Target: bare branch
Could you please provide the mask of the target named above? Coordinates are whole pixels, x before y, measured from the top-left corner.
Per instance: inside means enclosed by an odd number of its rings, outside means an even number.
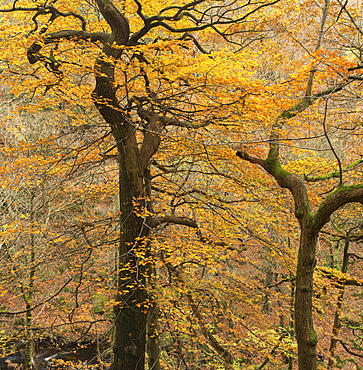
[[[215,10],[207,14],[207,11],[197,10],[195,6],[205,3],[205,0],[197,0],[181,6],[173,6],[167,7],[160,11],[157,15],[150,17],[143,17],[144,23],[144,27],[135,33],[130,38],[130,45],[134,45],[149,31],[153,28],[162,27],[173,33],[187,33],[204,30],[208,28],[211,28],[221,35],[224,35],[223,31],[217,29],[217,26],[222,26],[236,24],[243,22],[253,14],[266,7],[274,5],[281,0],[275,0],[261,3],[245,13],[241,17],[235,18],[231,16],[226,17],[226,14],[216,14]],[[179,28],[171,25],[167,22],[176,22],[184,17],[189,18],[196,26],[192,26]],[[250,1],[247,2],[232,9],[226,10],[229,12],[240,13],[241,9],[248,7],[252,5]],[[176,10],[174,14],[170,16],[163,16],[162,14],[174,9]],[[191,12],[193,11],[202,15],[199,19]],[[208,9],[214,10],[215,6]]]
[[[81,21],[82,30],[86,30],[86,20],[81,15],[76,13],[72,11],[66,12],[62,12],[53,6],[52,5],[48,5],[36,7],[16,7],[16,2],[14,2],[12,8],[0,9],[0,13],[6,13],[18,11],[21,12],[34,12],[38,13],[34,15],[33,20],[35,20],[38,15],[50,14],[52,21],[58,17],[69,17],[69,16],[77,18]]]
[[[137,8],[137,12],[136,12],[144,22],[145,25],[146,23],[147,18],[142,12],[142,5],[139,0],[134,0],[135,4],[136,2]]]
[[[318,37],[315,48],[315,52],[319,50],[321,47],[322,40],[324,35],[324,30],[327,18],[330,2],[330,0],[325,0],[324,2],[324,6],[322,12],[322,17]],[[310,71],[310,72],[305,95],[306,97],[310,97],[312,94],[312,89],[316,70],[315,68]]]
[[[205,49],[203,47],[199,42],[191,33],[187,32],[179,39],[184,40],[191,40],[197,48],[198,50],[204,54],[210,54],[210,52],[209,52]]]
[[[262,159],[257,157],[251,156],[245,151],[238,151],[237,150],[236,155],[242,159],[254,164],[258,164],[259,165],[265,169],[267,168],[266,165],[265,160]]]
[[[340,340],[339,342],[340,342],[345,350],[350,354],[358,357],[363,358],[363,354],[360,354],[349,349],[344,341]],[[359,369],[358,366],[357,369]]]
[[[327,140],[331,150],[337,160],[339,169],[339,186],[342,186],[343,184],[343,173],[341,161],[335,150],[335,149],[328,135],[326,127],[326,123],[328,106],[328,99],[326,99],[326,102],[324,110],[324,116],[322,124],[323,126],[324,134]]]

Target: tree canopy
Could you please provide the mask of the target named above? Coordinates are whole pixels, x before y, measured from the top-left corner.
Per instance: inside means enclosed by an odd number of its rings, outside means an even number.
[[[97,344],[98,366],[114,370],[175,369],[348,369],[363,366],[361,288],[363,183],[361,169],[362,103],[361,4],[326,0],[225,1],[87,0],[14,0],[0,3],[0,73],[2,78],[0,121],[1,225],[0,234],[2,269],[0,277],[0,339],[4,344],[3,358],[17,350],[17,340],[24,340],[24,369],[37,369],[38,342],[43,338],[80,342],[93,339]]]

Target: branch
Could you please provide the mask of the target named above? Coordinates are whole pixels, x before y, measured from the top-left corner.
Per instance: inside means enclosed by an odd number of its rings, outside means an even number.
[[[354,80],[363,81],[363,76],[348,76],[349,81],[350,80]]]
[[[246,152],[238,151],[235,155],[251,163],[257,164],[264,168],[269,174],[273,176],[281,188],[287,188],[293,195],[295,207],[295,214],[299,222],[303,222],[302,217],[310,213],[310,207],[306,188],[303,179],[299,176],[284,169],[281,165],[278,159],[277,145],[275,149],[272,147],[266,160],[251,156]]]
[[[164,128],[165,124],[158,114],[154,112],[150,112],[146,117],[142,116],[141,119],[146,119],[148,123],[147,127],[144,131],[144,136],[140,150],[140,164],[143,171],[145,171],[149,163],[150,158],[156,153],[159,147],[161,141],[160,134]]]
[[[144,24],[146,24],[146,20],[147,18],[142,12],[142,5],[138,0],[134,0],[135,4],[136,2],[137,8],[137,12],[136,12],[144,22]]]
[[[144,136],[140,150],[140,161],[141,167],[143,171],[148,167],[149,161],[152,157],[157,151],[159,147],[161,140],[160,135],[162,131],[166,126],[171,125],[193,129],[196,129],[210,124],[210,120],[205,121],[204,123],[198,124],[194,124],[190,122],[185,121],[181,121],[172,117],[167,118],[150,109],[151,110],[144,109],[139,105],[137,109],[137,113],[141,119],[147,121],[147,124],[144,131]],[[135,97],[133,98],[136,102],[141,100]]]
[[[257,369],[258,370],[262,370],[269,362],[272,356],[276,351],[278,349],[283,338],[287,337],[288,335],[287,333],[283,333],[279,338],[277,343],[266,357],[264,361],[262,363]]]
[[[363,280],[356,279],[348,277],[347,274],[340,271],[339,270],[329,269],[322,266],[317,266],[316,269],[322,273],[326,277],[332,280],[340,286],[363,286]],[[347,276],[347,277],[342,277],[342,275]]]
[[[341,161],[329,137],[326,126],[327,113],[328,107],[328,99],[326,99],[325,107],[324,112],[324,116],[322,124],[323,126],[324,134],[326,138],[330,148],[337,161],[339,169],[339,186],[342,186],[343,184],[343,171]]]
[[[198,228],[198,226],[196,222],[191,219],[186,217],[168,216],[159,216],[161,217],[156,217],[151,221],[150,226],[151,228],[155,228],[163,224],[177,224],[187,226],[194,228]]]
[[[301,113],[311,106],[317,99],[324,97],[326,97],[334,93],[341,91],[348,83],[349,82],[346,82],[317,93],[310,96],[305,96],[296,104],[290,108],[284,111],[279,117],[279,118],[288,119],[292,118]]]
[[[296,280],[295,277],[292,277],[288,278],[284,278],[278,282],[270,285],[267,285],[266,288],[271,288],[276,287],[286,282],[290,282],[290,283],[295,281]]]
[[[51,33],[44,38],[41,43],[37,42],[33,43],[27,50],[27,56],[30,63],[33,64],[40,60],[42,56],[38,53],[42,48],[42,44],[48,45],[49,44],[55,43],[62,39],[71,40],[75,41],[82,40],[93,42],[99,41],[104,43],[108,40],[109,36],[107,33],[99,32],[89,32],[78,30],[62,30],[62,31]]]
[[[163,127],[169,126],[173,126],[186,128],[191,129],[197,129],[205,127],[211,124],[213,117],[210,119],[208,119],[203,122],[199,124],[194,123],[189,121],[181,120],[178,119],[173,117],[166,117],[159,114],[158,116],[158,120],[163,123]],[[144,109],[140,107],[139,106],[137,110],[140,118],[143,119],[147,120],[152,119],[151,116],[158,113],[156,113],[150,110]],[[140,102],[143,100],[142,99],[135,97],[132,98],[135,100]]]
[[[189,27],[178,29],[179,28],[174,28],[163,22],[164,21],[176,21],[180,20],[184,16],[188,16],[195,20],[187,10],[200,3],[204,3],[206,0],[197,0],[186,5],[181,8],[174,7],[178,9],[174,15],[167,17],[162,17],[160,16],[162,12],[160,12],[158,17],[157,17],[159,25],[163,26],[169,30],[173,32],[190,32],[203,30],[210,27],[214,27],[217,25],[224,25],[237,24],[244,21],[251,15],[266,7],[274,5],[281,0],[274,0],[270,2],[263,3],[257,6],[253,9],[249,11],[242,16],[238,18],[227,18],[226,16],[213,13],[208,16],[212,19],[218,17],[217,21],[211,21],[208,23],[206,23],[201,20],[198,22],[205,23],[200,26],[193,27]],[[234,9],[236,14],[241,14],[236,10],[240,10],[246,6],[251,5],[250,0],[244,4]],[[168,9],[174,8],[173,6]],[[232,9],[229,11],[233,11]]]
[[[224,242],[215,242],[210,240],[202,235],[202,233],[197,223],[191,219],[186,217],[168,216],[160,216],[154,218],[149,225],[150,228],[155,228],[163,224],[177,224],[186,226],[197,229],[196,233],[198,238],[202,243],[206,243],[214,246],[218,246],[227,247],[227,244]]]
[[[265,160],[262,159],[257,157],[251,156],[245,151],[238,151],[237,150],[236,155],[242,159],[247,161],[253,164],[257,164],[264,168],[266,171],[267,169],[265,161]]]
[[[340,170],[336,171],[334,171],[329,173],[325,175],[317,176],[304,176],[304,179],[309,182],[316,182],[324,180],[328,180],[332,178],[339,178],[340,176]],[[342,172],[345,172],[354,168],[363,163],[363,159],[359,159],[346,166],[342,168]]]
[[[360,256],[354,253],[349,253],[349,257],[351,257],[359,260],[363,260],[363,256]]]
[[[72,11],[66,12],[62,12],[58,10],[58,9],[51,5],[47,5],[39,8],[38,14],[50,13],[52,15],[51,18],[51,22],[53,22],[56,18],[61,17],[67,17],[71,16],[76,18],[80,20],[81,22],[82,30],[85,31],[86,29],[86,21],[81,15],[76,13]],[[44,28],[47,29],[47,28],[48,27]]]
[[[326,23],[329,8],[330,2],[330,0],[324,0],[324,5],[322,10],[322,14],[319,33],[318,37],[314,51],[316,52],[320,49],[322,41],[324,34],[324,30]],[[316,68],[313,68],[310,72],[310,74],[307,85],[305,96],[308,97],[312,95],[312,90],[315,74],[316,72]]]
[[[363,354],[361,354],[354,352],[348,348],[344,341],[341,340],[339,341],[343,347],[346,351],[347,352],[352,355],[358,357],[363,358]]]
[[[97,5],[101,13],[111,28],[112,32],[112,37],[110,41],[109,40],[110,44],[114,43],[117,45],[125,45],[127,44],[130,32],[129,25],[128,21],[123,15],[114,5],[112,1],[106,0],[96,0]]]
[[[310,107],[314,102],[320,98],[325,97],[337,92],[341,91],[349,82],[345,82],[338,85],[315,94],[308,96],[304,96],[298,103],[281,113],[277,118],[271,130],[270,141],[271,139],[270,147],[270,151],[268,155],[269,158],[273,158],[277,160],[279,155],[279,141],[278,143],[279,133],[280,129],[285,125],[286,120],[290,119],[301,113]]]
[[[315,214],[313,218],[313,223],[316,230],[320,230],[329,220],[331,215],[337,210],[344,205],[349,203],[356,202],[363,203],[363,184],[359,184],[357,185],[341,186],[327,197],[321,204]]]
[[[348,1],[343,5],[341,1],[339,0],[338,1],[338,2],[341,7],[340,14],[339,12],[338,19],[339,17],[341,12],[344,10],[347,15],[348,16],[350,20],[353,24],[358,32],[362,35],[363,35],[363,31],[362,30],[351,14],[347,9],[346,4],[347,6]]]
[[[271,130],[270,141],[270,149],[267,157],[265,160],[251,156],[246,152],[239,151],[235,154],[242,159],[254,164],[257,164],[264,168],[269,174],[273,176],[279,185],[283,188],[287,188],[293,195],[295,207],[295,214],[300,223],[303,222],[304,216],[308,216],[310,213],[310,205],[305,184],[301,177],[284,169],[279,160],[279,132],[287,120],[292,118],[301,113],[311,106],[317,99],[328,96],[342,90],[349,82],[345,82],[333,87],[312,95],[313,96],[304,96],[298,103],[281,113],[277,118]],[[319,225],[322,227],[325,223]]]
[[[136,45],[139,39],[143,37],[149,31],[153,28],[162,27],[173,33],[184,33],[200,31],[210,28],[214,29],[218,34],[223,35],[224,33],[215,27],[219,25],[231,25],[243,22],[253,14],[266,7],[271,6],[279,2],[281,0],[274,0],[269,2],[261,3],[251,10],[246,12],[243,16],[236,18],[228,17],[224,14],[218,14],[214,11],[207,15],[207,11],[197,10],[195,7],[200,4],[206,3],[206,0],[196,0],[182,6],[172,6],[162,9],[157,15],[150,17],[145,17],[141,12],[141,7],[139,6],[139,2],[134,0],[138,6],[138,13],[144,22],[144,27],[133,34],[130,38],[130,45]],[[174,27],[167,23],[169,20],[173,24],[185,17],[191,19],[195,26],[185,27],[180,28]],[[238,2],[234,1],[231,3],[238,6],[228,11],[237,14],[242,14],[242,8],[248,7],[252,3],[249,1],[240,6]],[[175,13],[169,16],[163,16],[162,14],[170,11],[175,9]],[[194,15],[192,13],[193,9],[198,15],[202,15],[199,19]],[[216,18],[218,20],[212,20]]]
[[[197,39],[191,33],[187,32],[179,39],[182,40],[191,40],[197,48],[198,50],[204,54],[210,54],[210,51],[208,51],[205,49],[203,47]]]
[[[50,296],[50,297],[39,303],[34,305],[33,307],[24,310],[16,311],[5,311],[1,310],[0,313],[0,315],[16,315],[28,312],[28,311],[32,311],[41,306],[44,304],[49,302],[64,290],[71,281],[75,279],[75,277],[71,277],[73,278],[68,279],[58,290],[57,292]],[[79,274],[75,275],[78,276]]]
[[[196,5],[202,4],[206,0],[196,0],[181,6],[170,6],[165,8],[160,11],[158,15],[161,16],[162,13],[167,12],[171,10],[176,9],[177,10],[175,14],[171,17],[169,18],[175,19],[179,19],[182,12],[193,9]]]
[[[341,91],[349,82],[345,82],[338,85],[317,93],[310,96],[304,96],[298,103],[281,113],[277,118],[272,128],[271,133],[270,140],[271,140],[269,157],[272,155],[277,157],[279,149],[278,138],[278,134],[280,130],[288,119],[290,119],[296,116],[304,111],[310,107],[314,102],[320,98],[326,97],[334,93]]]
[[[191,309],[192,313],[196,320],[200,328],[201,332],[208,342],[209,344],[226,363],[230,365],[233,364],[234,360],[233,356],[227,349],[222,346],[214,336],[206,325],[197,305],[195,302],[191,292],[181,275],[176,268],[169,263],[164,261],[169,271],[178,281],[183,287],[186,292],[187,301]]]
[[[120,57],[122,51],[118,48],[112,48],[111,44],[120,45],[126,45],[128,41],[130,31],[128,21],[118,10],[111,1],[101,0],[96,1],[100,11],[109,25],[113,33],[109,34],[102,32],[85,32],[85,21],[83,17],[73,12],[62,13],[52,6],[33,8],[15,8],[5,10],[7,11],[12,11],[16,10],[27,11],[35,11],[40,14],[52,13],[52,19],[60,16],[64,17],[69,16],[73,16],[79,18],[82,22],[82,30],[64,30],[48,34],[42,41],[45,45],[59,41],[60,39],[77,40],[85,40],[93,42],[99,41],[104,44],[104,53],[117,59]],[[38,53],[42,48],[42,43],[35,42],[28,48],[27,55],[29,61],[32,65],[42,58]]]
[[[50,18],[45,27],[42,31],[44,32],[48,27],[56,18],[61,17],[67,17],[71,16],[76,18],[81,21],[82,30],[86,30],[86,20],[81,15],[76,13],[72,11],[66,12],[62,12],[60,11],[52,5],[48,5],[35,7],[16,7],[16,1],[14,1],[12,8],[0,9],[0,13],[19,12],[33,12],[37,13],[32,18],[35,24],[35,28],[32,32],[36,31],[38,27],[36,19],[39,15],[44,15],[49,14]]]

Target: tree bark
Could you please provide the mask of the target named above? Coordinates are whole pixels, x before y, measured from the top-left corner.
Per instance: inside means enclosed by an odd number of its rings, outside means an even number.
[[[295,308],[295,330],[298,347],[298,356],[299,370],[317,370],[317,365],[316,353],[317,335],[313,323],[312,311],[313,287],[313,276],[315,264],[315,255],[317,239],[317,233],[313,231],[311,225],[306,221],[307,225],[302,225],[301,229],[300,242],[296,275]]]
[[[363,201],[363,184],[347,186],[342,185],[327,196],[315,213],[311,212],[306,185],[301,177],[283,169],[279,161],[279,147],[276,133],[273,133],[268,156],[265,160],[251,156],[245,152],[238,151],[236,155],[242,159],[258,165],[275,178],[280,187],[288,189],[293,196],[295,209],[295,214],[300,226],[300,241],[296,274],[295,299],[295,331],[298,347],[298,362],[299,370],[317,370],[316,346],[318,339],[313,323],[312,311],[313,289],[313,277],[316,260],[316,247],[318,234],[334,212],[347,203]],[[277,127],[282,125],[281,119],[289,113],[299,111],[295,107],[283,113],[277,121]]]
[[[148,321],[147,333],[148,337],[148,346],[147,344],[148,352],[148,360],[149,370],[160,370],[160,352],[161,352],[159,340],[158,322],[159,314],[159,309],[157,303],[154,301],[150,310]]]
[[[100,113],[110,126],[118,151],[119,175],[120,228],[118,280],[114,322],[115,326],[112,370],[143,370],[145,361],[146,334],[148,307],[147,301],[148,297],[145,285],[146,268],[143,260],[146,255],[147,242],[143,239],[148,235],[149,229],[147,222],[142,215],[146,206],[145,187],[143,174],[145,169],[141,165],[140,155],[134,126],[118,102],[116,95],[115,78],[114,74],[115,64],[122,54],[121,45],[126,45],[128,41],[129,29],[127,20],[117,9],[110,0],[96,0],[97,4],[102,14],[110,26],[112,33],[104,46],[102,55],[98,59],[95,66],[96,76],[96,83],[93,95],[94,102]]]

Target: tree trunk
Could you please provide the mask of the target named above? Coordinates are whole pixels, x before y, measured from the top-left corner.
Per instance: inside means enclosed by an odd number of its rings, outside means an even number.
[[[146,331],[148,309],[147,294],[145,286],[145,265],[143,259],[144,252],[143,249],[147,246],[143,242],[142,237],[146,235],[147,230],[143,227],[143,218],[139,217],[136,213],[132,199],[125,203],[126,196],[133,193],[131,190],[122,188],[122,183],[126,182],[125,179],[121,180],[121,177],[126,177],[124,173],[120,172],[120,206],[121,210],[120,223],[121,228],[120,233],[119,258],[118,281],[114,321],[115,327],[112,370],[143,370],[145,361]]]
[[[23,297],[25,304],[26,308],[25,317],[25,332],[26,342],[25,347],[24,370],[38,370],[36,359],[35,343],[34,342],[32,326],[33,322],[32,320],[33,302],[33,291],[35,279],[36,254],[35,251],[36,244],[35,235],[35,229],[30,235],[30,258],[27,262],[29,269],[29,275],[27,283],[22,284]],[[30,221],[33,226],[35,219],[34,203],[35,193],[34,189],[31,193],[30,202]]]
[[[309,222],[305,222],[301,227],[300,246],[299,250],[296,277],[295,306],[295,330],[298,347],[298,354],[299,370],[317,370],[316,345],[318,340],[316,332],[313,325],[312,309],[313,289],[313,276],[315,264],[315,254],[317,239],[317,233],[313,231],[310,225],[311,218],[309,218]]]
[[[127,121],[123,113],[115,110],[108,106],[101,106],[99,110],[111,127],[117,145],[119,156],[119,187],[120,209],[120,232],[118,282],[115,311],[114,357],[111,370],[143,370],[145,359],[146,332],[148,308],[147,293],[145,286],[146,271],[147,243],[145,239],[149,232],[147,221],[142,215],[146,207],[145,188],[139,161],[138,148],[133,127]]]
[[[146,205],[146,188],[144,178],[145,169],[141,164],[139,147],[136,138],[135,127],[119,103],[116,95],[115,76],[115,64],[122,54],[122,50],[119,46],[128,44],[129,28],[127,19],[121,14],[111,1],[105,0],[96,0],[99,9],[111,28],[112,32],[104,45],[103,53],[98,59],[95,66],[96,76],[96,84],[93,94],[95,105],[105,120],[110,126],[118,152],[119,174],[120,224],[119,261],[117,274],[118,278],[114,323],[115,327],[112,370],[144,370],[148,305],[145,284],[146,272],[147,242],[145,238],[149,232],[148,222],[143,216]]]
[[[158,337],[159,336],[158,329],[158,325],[159,309],[157,303],[153,301],[148,320],[148,346],[147,344],[148,352],[148,358],[149,370],[160,370],[160,360],[159,362],[160,354],[160,345]]]

